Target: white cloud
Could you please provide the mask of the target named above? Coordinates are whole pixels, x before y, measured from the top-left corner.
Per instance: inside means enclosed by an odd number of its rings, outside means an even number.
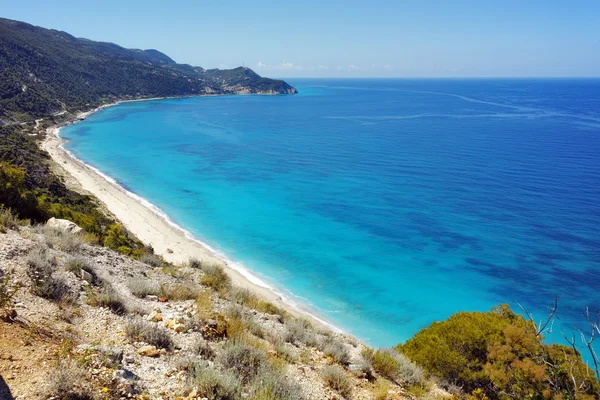
[[[360,68],[356,65],[353,64],[349,65],[347,69],[349,70],[347,71],[358,71]]]
[[[394,69],[393,66],[389,65],[387,65],[387,64],[383,66],[383,69],[387,71],[390,71]]]
[[[329,66],[327,65],[322,64],[318,65],[317,69],[322,70],[328,70],[329,68]]]

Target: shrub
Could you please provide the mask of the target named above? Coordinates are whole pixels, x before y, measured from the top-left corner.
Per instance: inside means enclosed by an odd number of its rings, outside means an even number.
[[[274,370],[273,368],[266,367],[261,369],[250,385],[249,398],[256,400],[303,400],[304,398],[301,387],[298,384],[290,382],[281,371]]]
[[[274,349],[278,356],[290,363],[296,363],[299,359],[296,349],[288,347],[281,337],[279,337],[274,340]]]
[[[19,290],[19,286],[11,284],[11,273],[5,273],[4,276],[0,277],[0,309],[10,308],[13,304],[13,299]]]
[[[543,345],[541,335],[537,335],[532,324],[512,312],[507,305],[502,305],[489,312],[463,312],[455,314],[445,321],[435,323],[417,333],[414,337],[397,348],[424,367],[428,372],[445,380],[450,384],[460,386],[468,393],[478,390],[484,396],[494,399],[501,397],[524,398],[547,398],[548,393],[559,393],[565,398],[583,397],[600,392],[600,387],[592,372],[573,349],[558,345]]]
[[[201,320],[204,320],[209,318],[213,311],[213,307],[212,294],[209,290],[205,290],[200,292],[196,298],[195,305],[196,303],[196,317]]]
[[[199,338],[196,338],[192,344],[191,349],[192,353],[203,358],[207,360],[211,360],[215,358],[215,353],[213,349],[212,349],[207,341]]]
[[[68,271],[80,276],[82,269],[89,273],[93,276],[95,275],[92,267],[86,259],[81,257],[73,257],[69,258],[65,264],[65,269]]]
[[[352,393],[352,385],[350,380],[343,369],[336,365],[328,366],[324,368],[321,374],[324,381],[328,386],[337,391],[345,398],[350,398]]]
[[[131,293],[135,296],[140,298],[144,298],[149,295],[159,295],[161,291],[160,287],[157,283],[145,278],[134,278],[128,281],[128,286]]]
[[[201,268],[204,273],[201,279],[202,284],[211,288],[216,291],[221,292],[229,290],[231,287],[231,279],[226,273],[224,269],[221,265],[215,264],[202,264]]]
[[[196,388],[200,396],[212,400],[237,400],[241,399],[242,384],[238,378],[233,372],[225,371],[218,371],[211,367],[205,364],[196,363],[192,371],[192,383]]]
[[[168,350],[172,349],[173,345],[173,341],[171,335],[168,330],[155,324],[146,321],[140,318],[133,318],[126,323],[125,330],[126,335],[132,340],[137,341],[141,341],[157,347],[158,348],[164,348]]]
[[[46,248],[35,248],[29,255],[27,261],[27,273],[32,281],[34,294],[52,301],[58,302],[67,298],[72,298],[69,288],[64,280],[53,276],[56,265],[56,260],[49,256]]]
[[[11,208],[6,208],[2,205],[0,205],[0,232],[5,233],[9,229],[16,229],[19,225],[19,221],[17,217],[13,214]]]
[[[306,320],[302,319],[297,319],[286,323],[286,329],[284,333],[284,339],[286,342],[293,343],[299,342],[305,344],[306,346],[313,347],[317,345],[317,339],[312,326],[310,322]]]
[[[372,366],[374,370],[391,380],[411,385],[422,384],[424,376],[422,369],[419,367],[405,356],[392,349],[383,349],[374,353],[372,361]]]
[[[204,262],[196,258],[190,258],[188,261],[188,267],[196,269],[202,269]]]
[[[165,284],[161,285],[160,290],[160,294],[170,300],[176,301],[181,300],[186,300],[195,299],[199,296],[201,292],[200,288],[192,283],[184,282],[185,283],[171,284]]]
[[[384,380],[378,380],[375,384],[372,392],[373,396],[373,400],[385,400],[388,398],[388,394],[391,386],[389,382]]]
[[[273,304],[269,302],[263,300],[253,293],[248,289],[244,288],[239,288],[235,287],[230,291],[229,298],[230,300],[238,304],[248,307],[257,311],[273,315],[279,315],[283,317],[286,316],[286,312]]]
[[[48,393],[49,397],[59,400],[92,400],[93,397],[88,386],[89,381],[86,376],[84,371],[78,368],[73,364],[62,361],[58,369],[53,373],[48,375]]]
[[[234,371],[241,379],[243,383],[247,383],[257,375],[260,370],[267,362],[267,356],[265,351],[241,341],[232,340],[228,342],[217,356],[217,362],[226,369]]]
[[[163,267],[166,263],[163,258],[154,254],[148,253],[144,253],[139,257],[139,261],[148,265],[152,267],[157,268]]]
[[[135,249],[141,247],[140,244],[133,239],[130,238],[128,232],[120,225],[115,223],[110,225],[104,233],[103,241],[103,245],[119,252],[126,255],[135,255]]]
[[[340,342],[332,336],[325,336],[320,342],[318,346],[320,350],[324,352],[326,356],[330,356],[335,362],[340,364],[345,365],[349,364],[350,360],[350,355],[345,345]]]
[[[100,293],[95,295],[88,298],[88,304],[98,307],[105,307],[109,309],[116,314],[121,315],[125,314],[127,311],[127,307],[125,302],[116,290],[112,286],[105,284]]]
[[[36,227],[36,232],[44,236],[45,244],[51,248],[69,253],[73,253],[79,251],[82,245],[82,240],[75,235],[62,229],[53,227],[46,225],[40,225]]]

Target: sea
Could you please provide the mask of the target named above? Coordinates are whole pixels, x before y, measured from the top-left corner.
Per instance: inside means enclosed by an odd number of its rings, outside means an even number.
[[[545,319],[554,297],[561,296],[548,341],[561,341],[560,333],[583,323],[582,311],[600,309],[600,79],[289,79],[299,94],[282,96],[247,95],[172,99],[124,103],[95,113],[82,122],[61,129],[68,151],[162,210],[174,223],[283,295],[290,304],[301,305],[372,346],[385,347],[404,342],[421,329],[460,311],[484,311],[504,302],[521,314],[523,306],[537,322]]]

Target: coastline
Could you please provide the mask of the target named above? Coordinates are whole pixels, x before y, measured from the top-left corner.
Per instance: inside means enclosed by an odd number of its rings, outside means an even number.
[[[97,198],[125,227],[144,243],[153,247],[155,253],[174,263],[182,263],[193,257],[206,261],[223,265],[235,286],[248,289],[265,299],[297,317],[307,317],[319,326],[343,334],[348,334],[308,307],[295,301],[264,281],[249,269],[228,259],[226,255],[218,252],[196,238],[189,232],[172,221],[168,215],[143,197],[129,191],[118,184],[116,180],[92,166],[85,163],[63,147],[67,141],[60,137],[60,129],[65,126],[80,122],[89,116],[106,108],[129,102],[161,100],[166,98],[146,98],[148,99],[125,100],[103,105],[89,111],[79,113],[73,120],[48,128],[44,139],[41,143],[41,147],[50,154],[51,158],[67,178],[72,177],[75,182],[65,182],[70,186],[75,186],[75,190],[88,192]]]

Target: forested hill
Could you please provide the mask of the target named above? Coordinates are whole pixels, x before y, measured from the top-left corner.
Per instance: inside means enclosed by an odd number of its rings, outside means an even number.
[[[234,94],[245,93],[268,94],[292,94],[297,91],[284,81],[263,78],[248,68],[241,67],[229,70],[207,69],[178,63],[157,50],[126,49],[112,43],[97,42],[86,39],[76,38],[65,32],[37,27],[26,23],[0,18],[0,125],[7,125],[63,112],[89,108],[114,99],[211,94]]]

